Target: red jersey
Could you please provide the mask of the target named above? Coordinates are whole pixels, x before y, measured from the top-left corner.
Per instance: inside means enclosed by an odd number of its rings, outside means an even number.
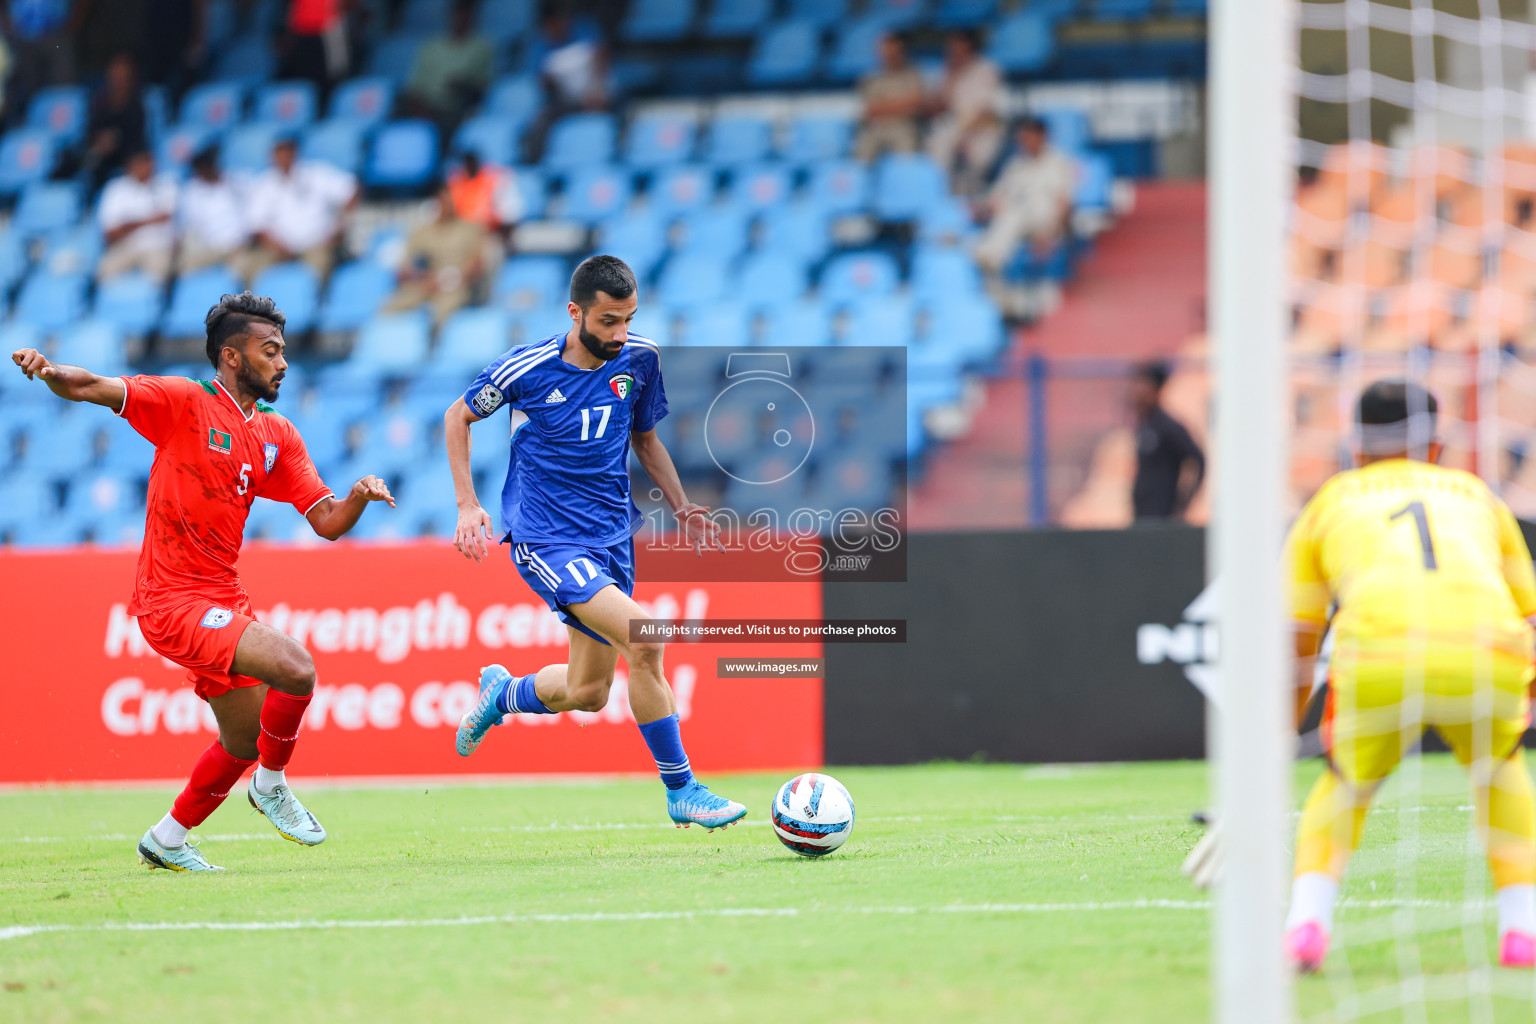
[[[246,595],[235,570],[249,510],[257,496],[292,504],[303,515],[332,493],[320,478],[295,427],[265,403],[259,401],[248,417],[220,383],[159,376],[122,377],[127,393],[120,415],[157,448],[148,486],[145,534],[129,614],[138,615],[191,595],[233,605]]]

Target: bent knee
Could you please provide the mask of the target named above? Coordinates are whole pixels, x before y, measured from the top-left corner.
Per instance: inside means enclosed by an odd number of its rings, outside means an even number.
[[[664,645],[653,643],[631,643],[626,650],[626,660],[629,664],[631,671],[640,668],[659,670],[663,659]]]
[[[608,685],[593,685],[572,689],[568,694],[568,698],[574,706],[574,710],[586,712],[597,712],[604,709],[608,701],[609,689]]]
[[[313,693],[316,682],[316,670],[312,656],[302,646],[294,645],[295,649],[283,659],[278,671],[279,678],[271,683],[275,688],[297,696],[307,696]]]

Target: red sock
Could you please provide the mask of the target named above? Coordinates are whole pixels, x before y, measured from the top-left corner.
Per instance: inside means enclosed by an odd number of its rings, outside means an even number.
[[[172,815],[177,822],[188,829],[202,824],[224,800],[245,771],[255,762],[234,757],[216,741],[205,750],[194,766],[189,782],[173,803]]]
[[[298,735],[302,718],[313,695],[296,696],[269,688],[260,713],[260,732],[257,742],[260,764],[271,771],[283,771],[290,760]]]

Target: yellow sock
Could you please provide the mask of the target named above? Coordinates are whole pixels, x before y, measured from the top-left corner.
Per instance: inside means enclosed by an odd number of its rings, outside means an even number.
[[[1340,881],[1352,854],[1358,845],[1369,805],[1369,796],[1358,796],[1355,788],[1342,781],[1333,770],[1325,770],[1314,785],[1305,803],[1298,828],[1295,867],[1296,876],[1319,871]]]

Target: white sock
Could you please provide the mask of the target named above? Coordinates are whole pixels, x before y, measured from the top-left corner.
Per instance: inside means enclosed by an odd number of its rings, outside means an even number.
[[[1333,929],[1334,905],[1338,895],[1340,883],[1324,872],[1308,872],[1296,877],[1293,883],[1292,901],[1286,924],[1287,931],[1309,921],[1318,922],[1330,935]]]
[[[188,827],[181,825],[169,812],[152,828],[151,833],[156,842],[168,849],[182,846],[185,842],[189,831]]]
[[[253,778],[255,787],[258,793],[264,796],[270,795],[277,785],[287,785],[284,770],[271,770],[258,763]]]
[[[1528,884],[1517,884],[1499,888],[1496,893],[1500,935],[1512,930],[1519,931],[1527,935],[1536,936],[1536,886]]]

